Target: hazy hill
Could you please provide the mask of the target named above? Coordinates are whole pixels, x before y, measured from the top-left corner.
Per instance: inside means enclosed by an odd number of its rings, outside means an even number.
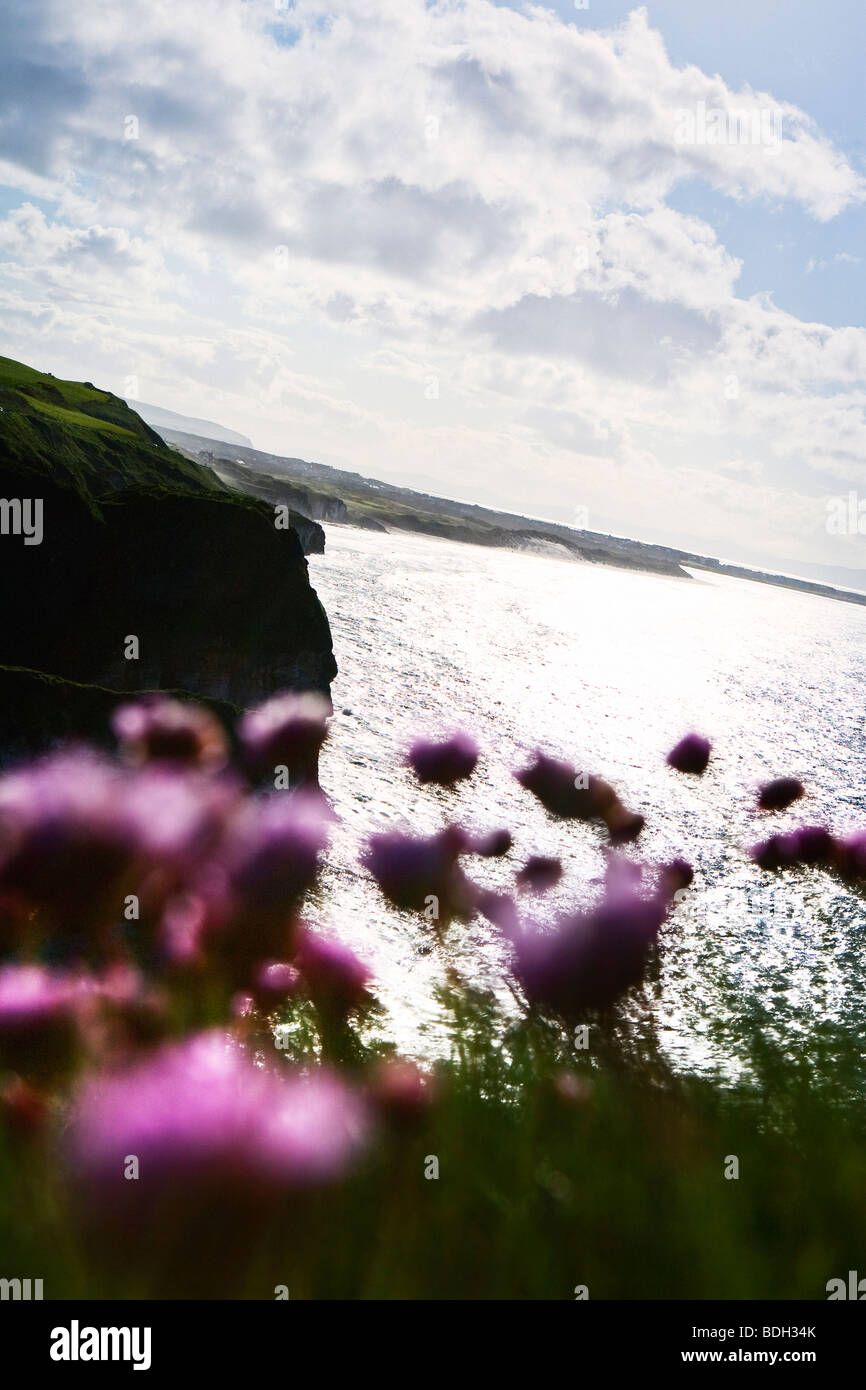
[[[252,447],[252,443],[250,439],[215,422],[183,415],[157,406],[127,398],[126,403],[137,412],[146,423],[161,433],[164,428],[196,435],[211,440]]]

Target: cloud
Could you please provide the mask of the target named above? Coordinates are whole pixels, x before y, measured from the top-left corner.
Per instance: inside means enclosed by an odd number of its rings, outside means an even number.
[[[0,87],[0,175],[23,199],[0,224],[0,256],[11,339],[25,356],[52,351],[53,359],[141,375],[141,395],[188,413],[214,416],[287,453],[305,453],[382,475],[432,471],[450,491],[500,492],[503,505],[535,511],[587,496],[616,530],[652,528],[684,541],[749,535],[755,546],[785,554],[814,539],[804,520],[822,486],[863,476],[866,333],[800,322],[764,296],[737,297],[741,265],[706,221],[679,212],[666,201],[681,182],[698,179],[730,198],[793,206],[820,223],[864,201],[863,177],[805,113],[775,94],[730,88],[720,76],[673,64],[643,8],[611,30],[583,29],[538,6],[520,12],[481,0],[342,0],[338,8],[301,0],[281,12],[265,0],[129,0],[123,5],[10,0]],[[431,374],[440,388],[433,402],[422,389]],[[708,138],[709,112],[726,138]]]
[[[627,288],[610,300],[579,294],[566,297],[527,296],[509,309],[488,311],[477,318],[474,326],[490,334],[497,348],[520,353],[582,358],[603,374],[623,375],[631,380],[661,382],[670,378],[682,357],[710,349],[719,341],[719,331],[705,317],[676,303],[658,304]]]
[[[812,273],[816,270],[823,271],[837,265],[860,265],[860,257],[847,252],[839,252],[829,259],[812,258],[807,262],[806,269],[807,273]]]

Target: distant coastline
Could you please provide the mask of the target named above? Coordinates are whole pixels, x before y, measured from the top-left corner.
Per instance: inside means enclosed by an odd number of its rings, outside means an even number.
[[[282,503],[316,521],[383,531],[404,530],[461,542],[543,553],[595,564],[691,579],[689,568],[719,574],[866,606],[866,594],[814,581],[766,571],[660,545],[612,536],[435,496],[302,459],[281,456],[163,427],[160,432],[165,441],[190,459],[209,466],[228,486],[276,505]]]

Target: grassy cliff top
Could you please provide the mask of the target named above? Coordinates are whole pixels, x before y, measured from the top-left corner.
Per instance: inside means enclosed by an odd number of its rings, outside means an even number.
[[[167,447],[160,438],[122,399],[89,383],[65,381],[9,358],[0,357],[0,466],[46,479],[79,492],[93,510],[99,512],[99,503],[123,491],[226,494],[226,488],[211,471]]]

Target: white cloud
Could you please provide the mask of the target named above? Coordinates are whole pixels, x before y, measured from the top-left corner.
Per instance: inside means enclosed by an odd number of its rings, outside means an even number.
[[[268,446],[390,476],[431,471],[448,491],[497,492],[504,505],[536,512],[590,499],[608,527],[709,544],[730,535],[780,555],[828,548],[806,520],[830,480],[863,477],[865,331],[802,323],[764,297],[736,298],[740,266],[708,224],[665,203],[681,180],[699,177],[728,197],[789,202],[821,221],[864,199],[863,178],[802,112],[773,94],[734,90],[694,67],[675,68],[642,9],[614,31],[581,29],[538,7],[521,14],[483,0],[343,0],[335,12],[313,0],[280,11],[268,0],[130,0],[122,7],[9,0],[9,40],[0,70],[0,174],[26,200],[0,224],[10,341],[26,356],[138,375],[143,397],[189,413],[217,416]],[[683,112],[721,111],[729,133],[770,112],[781,140],[677,140]],[[431,374],[441,383],[434,402],[422,389]]]

